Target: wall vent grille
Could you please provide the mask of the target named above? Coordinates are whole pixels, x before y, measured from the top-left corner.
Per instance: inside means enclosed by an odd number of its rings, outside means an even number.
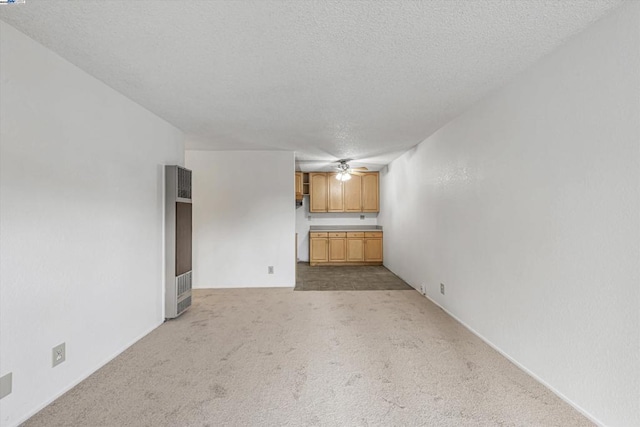
[[[181,168],[178,168],[177,171],[178,178],[177,195],[178,198],[191,199],[192,177],[192,172],[189,170]]]
[[[192,272],[190,271],[177,277],[176,278],[176,294],[177,292],[176,298],[178,299],[186,292],[190,291],[192,288]]]
[[[191,304],[192,298],[190,294],[188,297],[181,301],[177,304],[177,314],[179,315],[189,307],[191,306]]]

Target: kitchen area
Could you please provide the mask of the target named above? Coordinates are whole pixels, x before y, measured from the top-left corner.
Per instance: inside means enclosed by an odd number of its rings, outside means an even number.
[[[301,288],[302,282],[308,287],[311,283],[313,290],[363,289],[412,289],[400,279],[383,267],[383,228],[376,222],[380,208],[379,199],[379,171],[357,171],[344,168],[348,175],[339,169],[334,172],[295,172],[297,271],[297,289]]]
[[[350,179],[338,179],[340,172],[295,172],[295,182],[297,250],[297,260],[301,262],[309,262],[313,265],[364,263],[373,263],[382,264],[382,228],[377,225],[377,218],[379,210],[379,172],[367,172],[351,173]]]

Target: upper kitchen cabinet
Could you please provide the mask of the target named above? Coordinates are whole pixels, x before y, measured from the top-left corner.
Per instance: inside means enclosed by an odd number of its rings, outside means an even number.
[[[309,212],[327,212],[328,196],[327,173],[311,173],[309,173],[310,191],[310,201]]]
[[[302,192],[303,196],[306,195],[308,196],[310,194],[309,173],[302,173]]]
[[[310,189],[310,212],[379,212],[379,197],[378,172],[370,172],[355,174],[352,175],[350,180],[346,181],[341,181],[336,178],[337,173],[309,173]]]
[[[303,196],[303,176],[302,172],[296,172],[295,175],[295,194],[296,200],[302,200]]]
[[[344,212],[363,212],[362,201],[362,176],[358,175],[352,175],[351,179],[343,182],[344,204]]]
[[[343,182],[336,178],[337,173],[327,173],[328,195],[328,212],[344,212],[344,199]]]
[[[379,212],[379,173],[367,173],[362,175],[362,212]]]

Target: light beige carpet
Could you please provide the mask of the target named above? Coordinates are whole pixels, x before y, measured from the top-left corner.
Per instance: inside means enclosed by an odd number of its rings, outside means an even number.
[[[27,422],[27,426],[498,426],[573,426],[592,425],[585,418],[482,342],[417,292],[400,291],[295,292],[289,289],[195,290],[194,306],[179,319],[167,322]]]

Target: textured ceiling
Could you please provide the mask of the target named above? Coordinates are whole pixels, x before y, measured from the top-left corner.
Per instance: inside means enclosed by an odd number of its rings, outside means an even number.
[[[119,1],[47,1],[27,0],[26,4],[0,7],[0,18],[187,133],[187,148],[238,150],[252,149],[295,150],[299,160],[367,159],[366,165],[385,164],[401,152],[420,142],[479,99],[617,5],[619,0],[559,0],[307,1]],[[318,168],[316,163],[300,163],[303,169]]]

